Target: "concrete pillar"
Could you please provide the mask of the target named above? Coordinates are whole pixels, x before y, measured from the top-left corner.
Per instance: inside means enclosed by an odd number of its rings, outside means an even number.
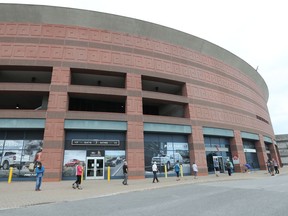
[[[43,164],[45,167],[45,181],[60,181],[62,178],[62,171],[64,148],[65,135],[64,130],[64,123],[65,113],[68,108],[68,102],[67,87],[70,82],[70,69],[68,68],[54,67],[53,69],[48,104],[44,136],[43,153]]]
[[[198,169],[198,175],[208,175],[208,169],[207,164],[205,147],[203,133],[203,129],[201,125],[192,125],[192,134],[188,136],[190,162],[191,166],[191,173],[193,172],[192,167],[193,162],[197,163]],[[197,119],[197,115],[193,106],[193,104],[188,104],[185,108],[185,118],[190,118],[191,122],[195,119]],[[186,83],[183,87],[182,92],[183,96],[186,96],[192,98],[192,90],[190,85]]]
[[[265,170],[267,169],[266,162],[268,158],[265,147],[264,138],[263,140],[263,135],[259,134],[259,141],[257,141],[255,142],[255,146],[257,154],[258,160],[260,166],[260,170]],[[274,153],[275,155],[275,152]]]
[[[144,149],[144,126],[142,116],[142,93],[141,95],[142,88],[141,79],[141,75],[131,74],[127,74],[126,81],[127,96],[126,107],[126,112],[128,121],[128,125],[126,139],[126,159],[128,163],[129,173],[129,179],[139,179],[145,177],[145,172]]]
[[[279,155],[278,152],[278,150],[275,144],[269,144],[268,147],[269,145],[269,149],[271,156],[271,158],[275,158],[273,159],[277,160],[279,167],[281,163],[281,161],[278,155]]]
[[[241,136],[241,132],[239,130],[235,130],[234,132],[234,136],[230,141],[230,145],[232,158],[231,158],[233,161],[233,158],[236,159],[238,158],[239,162],[239,164],[234,164],[234,171],[237,172],[242,172],[244,167],[244,164],[246,164],[246,158],[244,152],[243,144]]]
[[[191,167],[194,161],[197,164],[198,168],[198,175],[202,176],[207,175],[208,175],[208,170],[206,157],[205,146],[204,142],[203,131],[202,126],[193,126],[192,129],[192,134],[188,136],[190,161]]]
[[[275,146],[276,153],[277,155],[277,159],[279,168],[282,167],[283,167],[283,165],[279,150],[278,146],[276,144],[272,144]]]

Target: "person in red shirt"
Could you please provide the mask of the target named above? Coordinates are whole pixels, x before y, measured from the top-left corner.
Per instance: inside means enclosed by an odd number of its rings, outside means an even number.
[[[81,180],[83,172],[83,168],[81,164],[80,163],[79,161],[76,167],[76,181],[72,184],[72,188],[74,189],[79,188],[77,189],[82,189],[81,184]]]

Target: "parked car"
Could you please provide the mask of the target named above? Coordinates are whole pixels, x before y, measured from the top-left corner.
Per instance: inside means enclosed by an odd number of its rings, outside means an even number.
[[[11,167],[16,167],[20,170],[27,162],[30,162],[30,156],[28,155],[22,154],[19,152],[9,151],[5,151],[7,152],[2,152],[0,155],[0,165],[4,170],[8,170],[10,166]]]
[[[106,168],[107,166],[114,167],[122,162],[124,162],[122,161],[124,160],[119,157],[114,157],[110,159],[108,159],[105,163]]]
[[[65,165],[67,167],[73,167],[79,163],[81,161],[77,159],[72,159],[68,161]]]
[[[170,155],[166,155],[160,154],[159,155],[152,158],[151,164],[153,164],[153,162],[157,162],[156,163],[159,168],[163,168],[165,164],[168,171],[169,169],[170,171],[171,167],[172,169],[178,160],[181,165],[183,162],[183,158],[180,153],[174,153]]]

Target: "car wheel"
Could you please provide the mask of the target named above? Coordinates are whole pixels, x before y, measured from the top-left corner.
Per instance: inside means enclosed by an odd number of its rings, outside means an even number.
[[[6,170],[10,169],[9,168],[9,162],[8,161],[4,161],[3,165],[3,169]]]

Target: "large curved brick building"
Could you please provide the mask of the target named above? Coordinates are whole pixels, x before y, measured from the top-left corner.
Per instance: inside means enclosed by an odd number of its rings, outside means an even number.
[[[182,166],[184,175],[191,175],[191,163],[196,162],[199,168],[199,174],[206,175],[213,172],[213,159],[218,158],[221,170],[225,171],[224,162],[228,159],[233,162],[236,171],[241,171],[243,164],[249,163],[256,169],[266,169],[265,162],[268,157],[278,158],[274,142],[274,134],[267,106],[268,89],[262,77],[246,62],[224,49],[207,41],[179,31],[158,25],[134,19],[97,12],[57,7],[28,5],[0,4],[0,149],[1,161],[0,178],[7,178],[9,167],[13,167],[14,178],[28,178],[34,174],[27,169],[38,154],[46,168],[46,180],[54,181],[73,178],[75,166],[79,160],[86,166],[85,179],[107,179],[107,168],[111,167],[111,178],[122,177],[121,167],[125,158],[128,162],[130,178],[143,178],[151,175],[151,162],[156,161],[163,174],[165,164],[169,175],[173,175],[173,167],[178,159]]]

